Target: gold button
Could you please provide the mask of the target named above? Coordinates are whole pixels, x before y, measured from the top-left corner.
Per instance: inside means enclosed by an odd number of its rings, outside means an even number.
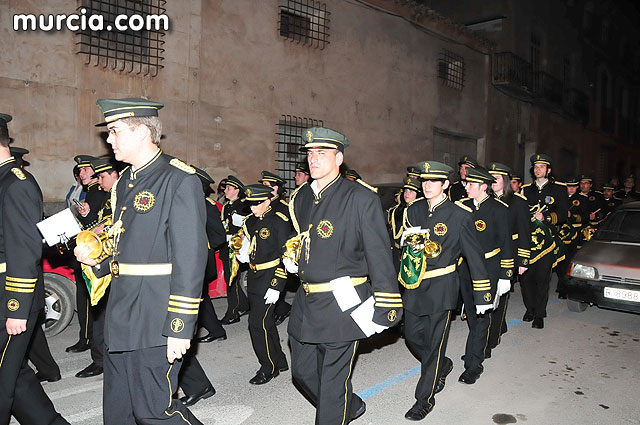
[[[317,200],[315,200],[314,203],[316,205],[320,202]]]
[[[121,209],[123,211],[124,211],[128,208],[126,206],[122,206]]]
[[[133,188],[135,186],[131,183],[129,183],[128,186],[129,188]]]

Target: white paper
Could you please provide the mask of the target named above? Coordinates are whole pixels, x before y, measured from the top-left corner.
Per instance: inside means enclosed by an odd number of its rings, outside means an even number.
[[[231,218],[232,218],[232,224],[237,227],[242,227],[244,220],[245,217],[240,215],[236,213],[234,213]]]
[[[334,279],[329,282],[332,288],[333,294],[339,306],[343,312],[361,303],[360,298],[349,276],[345,276]]]
[[[367,337],[387,329],[387,327],[379,325],[373,322],[374,310],[374,298],[371,296],[350,314],[352,318]]]
[[[81,227],[77,220],[69,208],[67,208],[36,224],[43,237],[49,246],[54,246],[59,243],[64,242],[74,237],[81,231]]]

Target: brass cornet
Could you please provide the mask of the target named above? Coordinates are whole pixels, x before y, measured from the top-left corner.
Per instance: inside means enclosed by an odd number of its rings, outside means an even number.
[[[230,240],[229,246],[235,251],[233,252],[239,253],[240,249],[242,248],[243,242],[242,233],[242,229],[241,229],[231,237]]]
[[[442,250],[442,246],[439,242],[433,241],[429,240],[431,239],[426,239],[424,243],[424,253],[427,258],[435,258],[441,254]]]
[[[83,230],[76,237],[76,246],[88,246],[92,251],[89,257],[96,260],[99,263],[113,254],[113,241],[108,236],[107,229],[97,234],[88,230]]]

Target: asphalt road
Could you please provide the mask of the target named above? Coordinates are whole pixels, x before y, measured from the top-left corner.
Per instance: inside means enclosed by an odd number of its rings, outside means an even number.
[[[640,380],[640,316],[590,307],[583,313],[569,312],[564,301],[551,294],[545,328],[538,331],[520,320],[524,312],[520,291],[516,286],[507,315],[509,330],[491,358],[484,361],[485,371],[476,384],[469,386],[456,381],[463,369],[462,355],[467,332],[467,323],[456,319],[452,325],[447,355],[455,361],[455,367],[443,392],[437,396],[435,408],[422,423],[467,425],[501,424],[552,425],[601,424],[638,424],[640,420],[637,385]],[[192,410],[204,424],[226,425],[314,424],[314,409],[292,384],[290,372],[285,372],[264,386],[254,386],[247,383],[259,367],[250,344],[246,316],[241,322],[227,327],[228,340],[200,345],[198,356],[217,391],[216,395],[197,404]],[[418,363],[395,332],[388,331],[360,345],[358,360],[353,373],[353,388],[367,402],[367,412],[354,425],[408,424],[403,415],[414,402],[413,394],[419,371]],[[102,377],[75,379],[74,374],[91,362],[88,352],[70,355],[63,349],[77,340],[78,327],[76,318],[65,331],[49,340],[53,355],[59,362],[63,379],[55,383],[45,383],[44,387],[57,408],[71,424],[102,424]],[[218,299],[213,302],[219,315],[225,311],[226,299]],[[287,339],[286,322],[278,328],[284,347]]]

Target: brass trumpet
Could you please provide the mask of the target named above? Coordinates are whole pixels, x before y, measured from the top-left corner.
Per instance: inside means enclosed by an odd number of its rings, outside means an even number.
[[[88,230],[83,230],[76,237],[76,246],[88,246],[92,251],[89,257],[96,260],[99,263],[113,254],[113,243],[112,239],[108,237],[107,231],[105,230],[97,234]]]
[[[424,243],[424,255],[428,258],[435,258],[441,254],[442,250],[442,246],[439,242],[433,241],[429,240],[431,239],[426,239]]]
[[[229,246],[233,249],[235,253],[239,253],[240,249],[242,248],[243,242],[242,233],[242,229],[241,229],[231,237],[230,240]]]

